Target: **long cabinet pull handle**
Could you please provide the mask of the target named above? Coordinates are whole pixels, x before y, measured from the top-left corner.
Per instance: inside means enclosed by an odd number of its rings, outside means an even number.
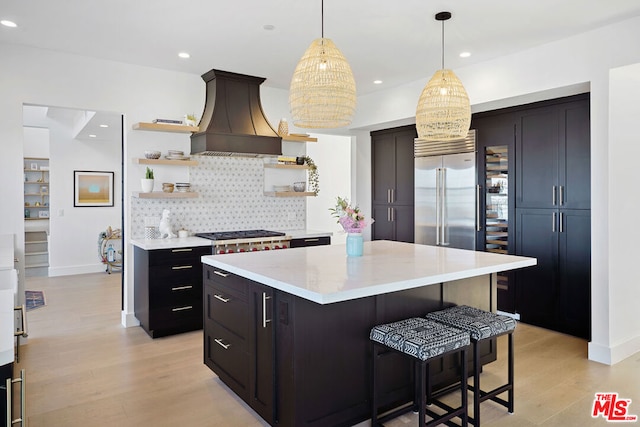
[[[232,299],[228,298],[224,298],[222,295],[214,294],[214,298],[215,298],[223,302],[223,303],[227,303]]]
[[[442,204],[441,202],[442,214],[441,216],[442,220],[442,234],[441,243],[444,247],[449,245],[448,238],[448,221],[447,198],[447,178],[446,176],[447,172],[447,168],[442,168]]]
[[[20,378],[16,379],[8,378],[6,380],[6,425],[9,427],[15,424],[25,425],[26,415],[26,387],[25,370],[21,368],[20,374]],[[20,383],[20,418],[13,419],[12,413],[13,407],[12,396],[14,383]]]
[[[559,223],[559,232],[562,233],[564,232],[563,221],[564,223],[564,213],[562,212],[560,212]]]
[[[552,188],[552,203],[555,207],[556,204],[557,196],[557,186],[554,185]]]
[[[391,195],[390,202],[393,203],[395,202],[395,189],[392,188],[391,191]]]
[[[172,253],[181,252],[190,252],[194,249],[190,248],[183,248],[179,249],[172,249],[171,251]]]
[[[5,426],[12,426],[12,410],[13,406],[12,399],[12,378],[7,378],[5,383],[6,389],[6,420]]]
[[[173,291],[177,291],[182,290],[191,289],[194,287],[191,285],[184,285],[186,286],[172,287],[171,290]]]
[[[320,240],[319,238],[307,238],[309,239],[304,239],[305,242],[316,242]]]
[[[564,205],[564,186],[559,186],[559,204],[560,206]]]
[[[387,203],[390,203],[390,189],[387,189]]]
[[[190,269],[194,267],[191,265],[187,265],[183,266],[172,266],[172,270],[175,270]]]
[[[217,338],[213,340],[226,350],[227,348],[228,350],[231,345],[232,344],[226,344],[220,339]]]
[[[267,316],[266,312],[267,306],[267,300],[271,299],[271,296],[268,296],[264,291],[262,294],[262,310],[263,314],[262,319],[262,324],[263,328],[267,328],[267,323],[271,322],[271,319],[267,319],[266,316]]]
[[[481,194],[481,188],[482,186],[478,184],[476,187],[476,225],[477,231],[482,231],[480,206]]]
[[[556,212],[553,212],[552,217],[552,232],[556,233]]]
[[[176,312],[180,311],[189,310],[193,308],[193,306],[183,306],[185,307],[180,307],[174,308],[173,307],[172,312]]]
[[[229,274],[228,273],[224,273],[216,270],[212,271],[217,275],[223,277],[227,277]]]

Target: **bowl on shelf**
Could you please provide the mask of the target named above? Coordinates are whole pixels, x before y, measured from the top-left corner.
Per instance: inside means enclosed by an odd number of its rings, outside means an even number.
[[[293,188],[295,192],[304,192],[306,187],[306,182],[294,182],[293,184]]]
[[[150,159],[159,159],[161,155],[161,153],[160,151],[150,150],[149,151],[145,151],[144,154],[145,158]]]
[[[174,190],[174,184],[172,183],[163,183],[163,192],[172,193]]]

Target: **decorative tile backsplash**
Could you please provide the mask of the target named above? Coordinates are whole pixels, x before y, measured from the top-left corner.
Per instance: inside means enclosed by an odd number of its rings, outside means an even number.
[[[264,195],[264,164],[263,158],[197,156],[198,166],[189,167],[191,190],[200,194],[196,199],[148,199],[132,198],[131,209],[131,234],[134,239],[144,238],[145,218],[155,218],[159,220],[164,209],[170,209],[172,218],[171,223],[174,231],[183,228],[193,233],[202,232],[259,229],[281,230],[290,229],[305,229],[306,201],[305,197],[272,197]]]

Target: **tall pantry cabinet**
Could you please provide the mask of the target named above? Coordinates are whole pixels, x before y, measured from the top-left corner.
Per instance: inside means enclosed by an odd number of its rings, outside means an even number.
[[[474,114],[471,128],[476,130],[478,157],[479,206],[485,207],[478,211],[480,218],[477,237],[478,250],[535,257],[539,264],[518,271],[498,274],[498,310],[519,314],[523,322],[586,338],[590,338],[590,265],[590,111],[588,93],[574,96],[488,112]]]
[[[415,125],[401,127],[371,132],[372,154],[372,216],[375,220],[372,226],[372,240],[384,239],[414,243],[414,140],[417,136]]]
[[[588,93],[568,98],[563,101],[521,111],[516,117],[516,254],[536,257],[539,265],[516,272],[516,306],[522,321],[584,338],[590,338],[590,264],[590,111]]]

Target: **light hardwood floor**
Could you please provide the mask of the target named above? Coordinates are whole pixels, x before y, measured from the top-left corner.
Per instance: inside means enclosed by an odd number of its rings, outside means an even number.
[[[258,416],[223,385],[203,363],[202,331],[152,340],[140,327],[124,328],[120,325],[120,275],[92,274],[51,278],[27,278],[27,290],[45,290],[47,306],[28,312],[29,336],[27,344],[21,347],[21,359],[17,367],[27,369],[27,418],[29,427],[118,426],[266,426]],[[621,398],[633,399],[629,412],[640,416],[640,353],[612,366],[587,361],[587,341],[519,323],[514,336],[516,352],[516,395],[515,414],[510,415],[500,406],[488,401],[482,405],[483,426],[578,426],[607,424],[603,418],[592,419],[590,414],[595,392],[618,392]],[[486,366],[481,381],[488,386],[505,377],[505,337],[500,340],[498,361]],[[387,425],[393,427],[416,425],[415,416],[398,417]]]

